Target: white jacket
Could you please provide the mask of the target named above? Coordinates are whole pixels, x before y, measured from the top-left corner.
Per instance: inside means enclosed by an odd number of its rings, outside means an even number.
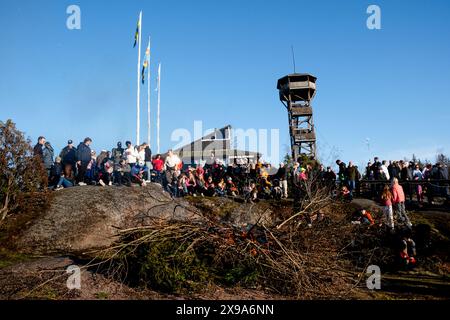
[[[145,149],[143,149],[139,152],[138,153],[138,161],[146,162],[145,161]]]
[[[171,156],[167,156],[165,162],[165,166],[167,170],[167,166],[168,167],[172,168],[177,166],[181,162],[180,158],[176,155],[175,154]]]
[[[390,177],[388,169],[385,165],[382,165],[381,167],[388,181],[389,179],[390,181]]]
[[[129,146],[131,147],[125,150],[125,154],[127,159],[127,163],[129,164],[136,163],[139,156],[139,155],[136,149],[132,146]]]

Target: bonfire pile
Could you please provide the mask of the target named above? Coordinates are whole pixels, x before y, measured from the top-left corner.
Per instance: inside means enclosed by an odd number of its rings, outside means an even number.
[[[145,226],[120,231],[120,240],[112,247],[98,253],[98,258],[111,276],[118,277],[127,282],[172,292],[188,288],[192,290],[212,282],[253,287],[297,298],[324,298],[328,297],[345,298],[352,294],[352,290],[358,283],[358,276],[345,258],[348,254],[354,240],[344,237],[344,234],[352,235],[351,227],[344,214],[330,212],[323,216],[318,216],[313,228],[294,220],[280,228],[261,224],[238,226],[205,218],[203,222],[185,222],[155,219]]]

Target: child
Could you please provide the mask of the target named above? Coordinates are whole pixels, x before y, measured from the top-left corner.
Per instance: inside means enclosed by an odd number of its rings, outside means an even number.
[[[227,180],[227,185],[226,183],[228,194],[234,197],[236,197],[238,193],[238,190],[231,177],[228,177]]]
[[[224,197],[226,194],[225,189],[226,185],[223,179],[221,179],[219,183],[217,185],[216,190],[216,194],[220,197]]]
[[[383,190],[382,194],[381,195],[381,200],[383,207],[383,211],[386,223],[386,225],[390,228],[392,233],[394,230],[394,224],[393,213],[392,202],[393,196],[388,185],[386,185]]]
[[[352,224],[362,224],[369,225],[369,227],[373,226],[375,223],[375,222],[370,212],[364,209],[362,209],[362,210],[358,212],[355,218],[352,222]]]
[[[272,195],[271,193],[272,198],[277,200],[281,200],[283,196],[283,191],[281,182],[279,180],[275,179],[274,181],[273,179],[272,190]]]
[[[177,195],[175,196],[182,197],[188,194],[187,182],[187,178],[185,174],[183,173],[179,176],[177,184]]]
[[[207,190],[205,193],[205,195],[211,197],[215,196],[216,192],[215,184],[211,176],[209,176],[206,183],[205,182],[205,186]]]
[[[188,174],[188,178],[186,180],[186,184],[187,190],[190,195],[196,196],[197,184],[195,176],[193,173],[192,169]]]
[[[346,202],[351,202],[352,198],[349,190],[347,186],[342,186],[341,191],[342,200]]]
[[[305,168],[300,168],[300,172],[298,177],[300,181],[306,181],[308,179],[307,175],[306,170]]]
[[[196,180],[196,186],[197,191],[202,197],[206,194],[207,194],[208,189],[205,182],[204,177],[203,175],[199,175]]]
[[[257,199],[257,195],[256,184],[254,183],[250,183],[250,184],[245,186],[243,190],[244,194],[244,198],[246,202],[248,202],[252,203]]]
[[[408,236],[405,236],[402,238],[400,255],[401,263],[406,267],[412,267],[416,264],[416,260],[414,256],[416,255],[416,251],[415,244],[414,240]]]
[[[423,180],[423,175],[420,169],[419,165],[416,165],[414,170],[413,173],[413,177],[415,181],[419,181]],[[422,204],[423,200],[423,193],[422,186],[419,184],[417,184],[416,187],[416,191],[417,197],[419,204]]]
[[[364,209],[362,209],[361,212],[361,222],[364,224],[369,224],[367,225],[372,226],[376,223],[375,222],[370,212]]]
[[[406,215],[405,202],[405,197],[404,192],[402,187],[399,183],[397,178],[394,178],[393,181],[392,192],[393,196],[392,200],[393,206],[395,210],[396,215],[402,222],[406,222],[407,227],[410,229],[412,228],[412,224],[407,214]]]
[[[268,199],[271,197],[272,191],[272,184],[268,181],[266,177],[262,177],[262,178],[260,182],[260,192],[263,197],[263,198]]]

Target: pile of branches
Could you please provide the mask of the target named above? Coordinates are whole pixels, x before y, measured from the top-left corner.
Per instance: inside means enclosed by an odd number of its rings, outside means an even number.
[[[202,288],[212,282],[222,284],[264,289],[271,292],[302,299],[317,298],[344,298],[350,295],[355,284],[354,274],[345,271],[345,267],[339,258],[341,247],[339,226],[325,219],[317,223],[314,229],[300,227],[291,224],[283,230],[262,225],[249,225],[242,228],[225,223],[208,220],[203,223],[174,221],[154,219],[146,226],[120,231],[120,239],[115,246],[99,252],[98,257],[104,270],[113,276],[131,284],[148,286],[158,290],[174,292]]]
[[[370,230],[353,226],[351,222],[352,209],[350,205],[344,205],[332,202],[328,189],[314,187],[318,184],[311,180],[302,184],[301,200],[288,217],[281,217],[272,225],[266,225],[260,221],[244,226],[236,226],[224,220],[219,220],[207,216],[195,221],[184,221],[153,218],[144,226],[119,231],[120,238],[114,246],[97,253],[97,258],[103,271],[132,285],[145,286],[162,291],[171,292],[190,291],[205,287],[210,283],[256,288],[295,298],[306,299],[335,298],[350,298],[360,283],[367,267],[377,258],[384,258],[380,237]]]

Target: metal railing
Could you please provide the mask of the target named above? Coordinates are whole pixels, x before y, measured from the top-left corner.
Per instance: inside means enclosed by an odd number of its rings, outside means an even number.
[[[428,179],[430,180],[409,180],[403,181],[399,180],[399,184],[403,187],[405,195],[407,196],[412,194],[416,194],[417,187],[420,186],[422,187],[422,191],[426,196],[439,197],[445,197],[448,199],[450,196],[450,180]],[[386,180],[370,180],[364,179],[356,182],[356,187],[354,193],[359,196],[371,195],[371,196],[380,194],[385,185],[392,186],[392,181]],[[338,185],[340,182],[338,179]]]

